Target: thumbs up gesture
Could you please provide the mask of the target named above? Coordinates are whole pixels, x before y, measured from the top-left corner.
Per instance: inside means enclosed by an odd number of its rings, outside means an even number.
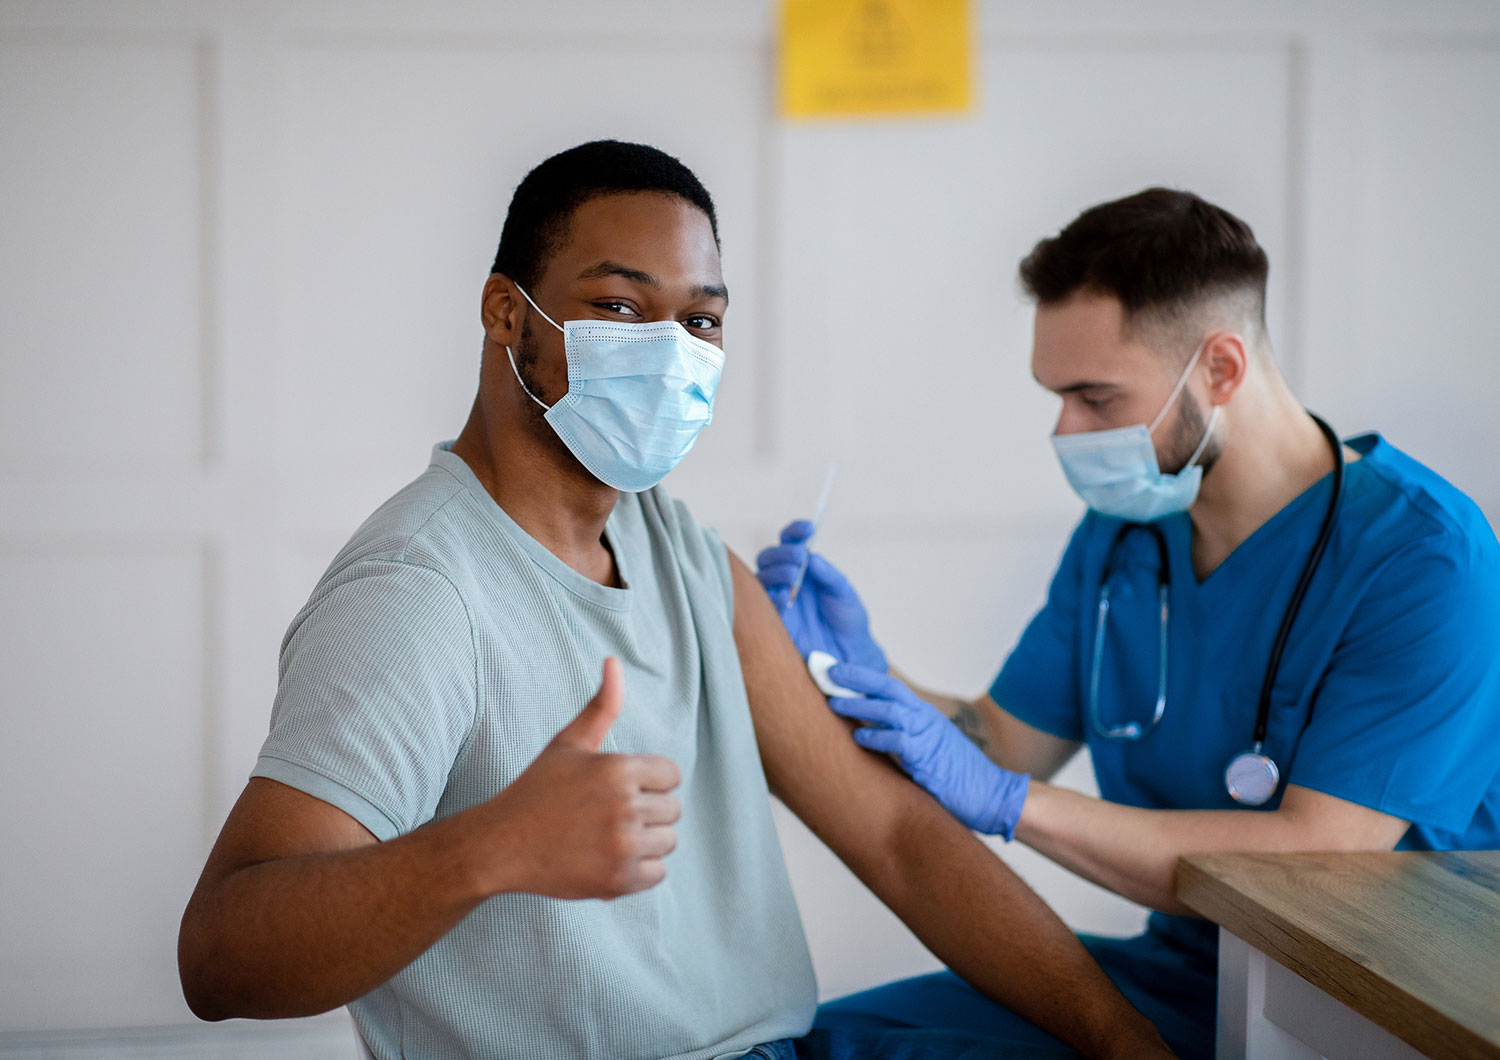
[[[574,719],[561,729],[526,770],[485,806],[500,817],[493,826],[507,838],[502,847],[521,856],[504,869],[512,890],[569,899],[618,897],[652,887],[665,877],[664,859],[677,845],[672,825],[680,818],[680,803],[670,792],[680,783],[680,772],[672,760],[659,756],[600,753],[602,742],[624,706],[624,679],[619,659],[607,658],[599,690]]]

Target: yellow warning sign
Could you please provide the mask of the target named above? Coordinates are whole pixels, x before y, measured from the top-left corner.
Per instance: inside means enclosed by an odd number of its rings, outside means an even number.
[[[800,117],[958,112],[971,104],[971,0],[782,0],[781,96],[783,114]]]

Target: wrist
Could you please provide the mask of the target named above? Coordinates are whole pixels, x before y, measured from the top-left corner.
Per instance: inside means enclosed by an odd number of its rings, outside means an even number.
[[[434,854],[452,867],[452,879],[461,893],[476,904],[498,894],[535,891],[534,853],[525,841],[526,832],[507,820],[502,793],[497,798],[451,816],[431,826],[438,844]]]
[[[1173,1057],[1156,1026],[1128,1001],[1101,973],[1100,980],[1104,989],[1097,992],[1078,1015],[1076,1035],[1069,1037],[1069,1042],[1084,1055],[1095,1060],[1136,1060]]]
[[[1154,1058],[1172,1058],[1172,1054],[1154,1025],[1137,1011],[1126,1004],[1130,1019],[1123,1023],[1118,1017],[1102,1026],[1097,1033],[1091,1035],[1086,1055],[1103,1060],[1140,1060]]]
[[[1032,780],[1028,786],[1027,796],[1015,826],[1014,833],[1017,839],[1029,846],[1036,847],[1046,834],[1049,820],[1056,816],[1051,812],[1060,790],[1043,780]]]
[[[991,763],[987,758],[983,761],[989,772],[990,793],[982,818],[982,823],[978,830],[990,835],[996,835],[1008,841],[1012,840],[1018,822],[1023,812],[1030,788],[1030,777],[1026,774],[1017,774]]]

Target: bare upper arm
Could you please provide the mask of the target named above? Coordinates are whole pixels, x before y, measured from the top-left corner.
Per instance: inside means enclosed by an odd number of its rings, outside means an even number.
[[[756,578],[737,556],[729,554],[734,588],[734,629],[760,754],[770,788],[815,834],[848,861],[861,859],[862,851],[878,857],[901,816],[914,802],[928,802],[931,798],[905,778],[887,759],[862,750],[850,737],[851,724],[833,713],[811,679],[802,660]]]
[[[345,851],[377,843],[376,837],[343,810],[294,788],[266,778],[252,777],[231,811],[208,858],[197,888],[201,891],[249,865],[300,855]]]

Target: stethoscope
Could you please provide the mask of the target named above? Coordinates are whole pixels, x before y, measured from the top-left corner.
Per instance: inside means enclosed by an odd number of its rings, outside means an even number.
[[[1164,533],[1157,523],[1127,523],[1117,531],[1104,565],[1093,642],[1088,697],[1091,724],[1097,735],[1110,740],[1138,740],[1152,732],[1165,712],[1167,686],[1170,571],[1168,547]],[[1131,531],[1148,530],[1155,542],[1158,554],[1159,631],[1157,661],[1157,695],[1151,720],[1143,725],[1134,721],[1118,726],[1105,726],[1100,719],[1098,701],[1107,619],[1110,611],[1111,581],[1122,542]],[[1223,774],[1228,794],[1241,805],[1258,806],[1268,802],[1279,787],[1280,771],[1273,759],[1264,752],[1272,693],[1285,647],[1311,582],[1329,543],[1342,501],[1345,467],[1342,443],[1327,422],[1313,414],[1313,418],[1333,450],[1335,462],[1331,496],[1317,538],[1307,558],[1277,632],[1261,686],[1254,731],[1250,748],[1232,757]]]

